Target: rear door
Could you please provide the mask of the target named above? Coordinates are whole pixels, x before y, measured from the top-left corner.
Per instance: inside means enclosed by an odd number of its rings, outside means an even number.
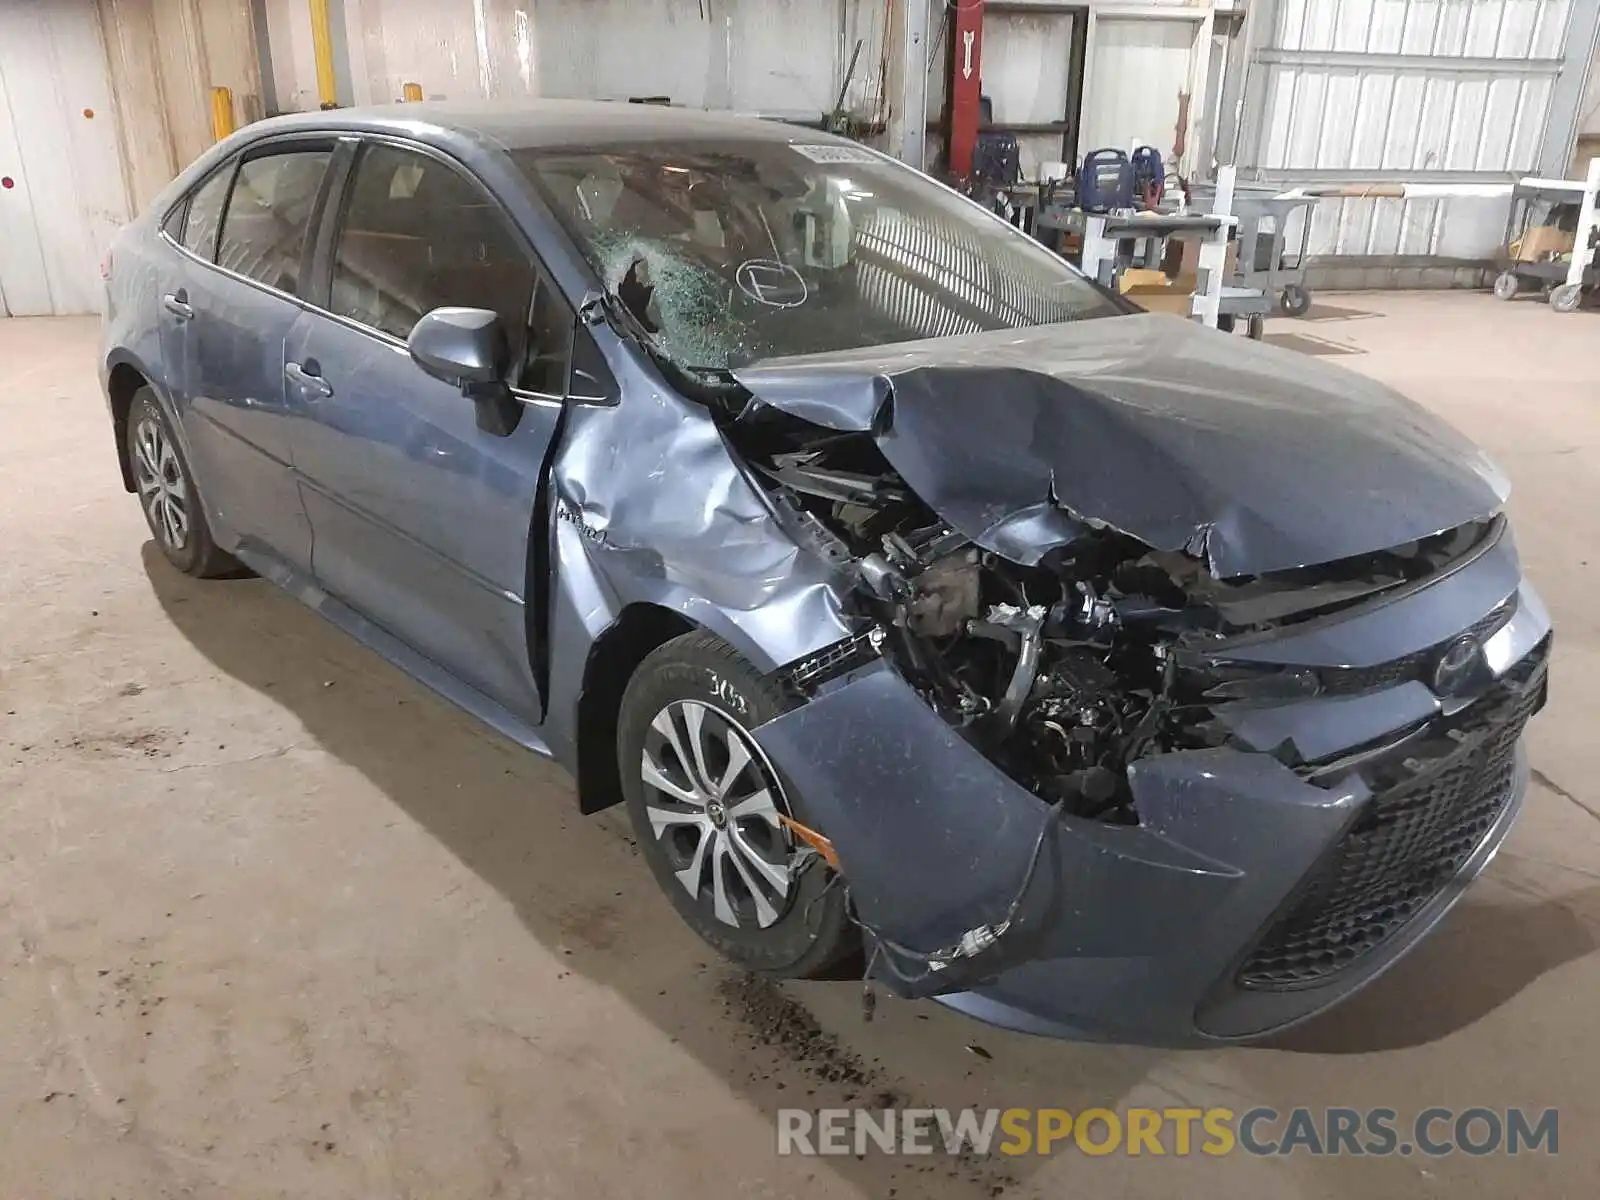
[[[190,302],[190,287],[201,263],[213,263],[222,216],[238,161],[230,159],[202,180],[164,219],[160,230],[165,252],[157,257],[160,306],[158,311],[161,381],[182,416],[187,414],[190,384],[196,373],[192,335],[194,310]],[[208,499],[222,486],[212,486],[215,473],[201,449],[185,435],[183,439]]]
[[[265,551],[304,571],[310,567],[311,535],[293,475],[287,422],[298,404],[284,387],[284,340],[303,308],[299,300],[308,255],[307,236],[333,153],[332,141],[278,141],[249,149],[233,170],[225,166],[194,194],[181,238],[192,262],[163,298],[164,319],[173,323],[182,361],[181,401],[189,443],[200,461],[201,487],[225,527],[239,535],[243,548]],[[205,232],[214,189],[226,192],[214,247]]]
[[[461,167],[419,147],[376,141],[362,146],[326,238],[328,274],[317,302],[332,314],[308,313],[296,323],[288,339],[285,364],[306,419],[294,422],[292,450],[314,536],[313,574],[326,589],[423,654],[526,720],[537,722],[543,711],[529,665],[528,581],[530,536],[545,459],[561,417],[575,318],[500,205]],[[477,408],[458,389],[428,376],[410,359],[405,339],[421,315],[446,304],[498,312],[514,350],[508,380],[520,401],[515,427],[505,436],[479,428]]]

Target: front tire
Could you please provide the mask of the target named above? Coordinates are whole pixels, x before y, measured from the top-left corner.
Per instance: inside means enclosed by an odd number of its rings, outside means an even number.
[[[164,557],[179,570],[202,579],[243,574],[240,563],[217,547],[205,516],[204,505],[191,470],[169,422],[150,388],[144,387],[135,392],[129,412],[125,451],[147,524]]]
[[[844,891],[822,859],[798,842],[778,818],[786,816],[812,827],[800,796],[778,774],[748,732],[792,707],[785,695],[726,644],[705,633],[689,633],[664,644],[644,659],[627,686],[619,714],[618,761],[629,814],[639,843],[656,879],[684,920],[708,943],[745,969],[787,978],[825,977],[859,949],[859,938],[848,913]]]
[[[1579,308],[1582,301],[1582,290],[1580,285],[1564,283],[1554,288],[1551,292],[1549,298],[1551,308],[1560,313],[1570,313],[1575,311]]]

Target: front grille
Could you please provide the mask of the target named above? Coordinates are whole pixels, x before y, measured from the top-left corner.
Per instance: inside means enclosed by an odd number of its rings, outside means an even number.
[[[1239,983],[1255,989],[1283,990],[1316,985],[1375,950],[1398,931],[1457,875],[1505,809],[1513,789],[1516,743],[1527,721],[1543,701],[1549,643],[1548,637],[1484,695],[1460,713],[1431,729],[1425,744],[1408,746],[1399,756],[1368,772],[1373,797],[1328,859],[1312,875],[1289,913],[1268,932],[1239,970]]]
[[[1471,636],[1481,644],[1487,640],[1511,619],[1516,607],[1516,598],[1514,594],[1460,634],[1443,643],[1420,650],[1388,662],[1365,668],[1319,668],[1318,673],[1322,695],[1349,695],[1392,686],[1418,679],[1426,680],[1444,649],[1462,636]]]

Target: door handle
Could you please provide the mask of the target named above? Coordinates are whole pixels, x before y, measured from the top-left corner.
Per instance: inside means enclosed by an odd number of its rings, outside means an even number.
[[[194,315],[194,311],[187,301],[187,292],[180,288],[176,293],[167,294],[162,297],[162,303],[165,309],[181,320],[190,320]]]
[[[317,373],[307,370],[302,364],[290,361],[284,367],[285,376],[293,383],[318,396],[325,398],[333,395],[333,387]]]

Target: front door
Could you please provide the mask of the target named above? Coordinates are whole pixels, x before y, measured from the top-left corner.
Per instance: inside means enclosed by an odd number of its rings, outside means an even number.
[[[164,319],[181,325],[183,376],[180,401],[203,492],[225,529],[238,535],[243,548],[266,552],[303,571],[310,567],[311,535],[293,474],[288,424],[300,401],[284,387],[284,341],[303,308],[295,300],[301,291],[307,232],[332,152],[332,145],[287,143],[254,151],[239,164],[227,193],[211,266],[189,263],[180,287],[163,295]],[[226,166],[195,193],[183,236],[190,252],[211,257],[202,233],[211,187],[226,185]]]
[[[541,478],[562,409],[574,319],[496,203],[473,181],[439,158],[388,144],[367,145],[355,164],[332,245],[327,305],[337,318],[309,312],[293,326],[286,348],[286,371],[309,419],[295,423],[292,450],[314,536],[313,574],[327,590],[464,681],[532,723],[543,713],[529,662],[528,580],[530,538]],[[514,350],[509,379],[521,401],[515,426],[507,436],[479,428],[477,407],[456,388],[426,375],[411,359],[404,340],[422,314],[448,304],[498,312]]]

